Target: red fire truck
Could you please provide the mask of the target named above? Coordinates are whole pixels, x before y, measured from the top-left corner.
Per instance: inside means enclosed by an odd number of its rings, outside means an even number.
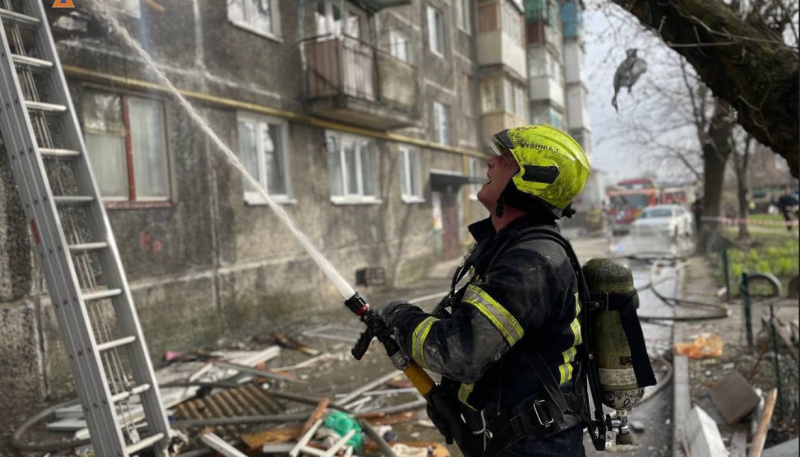
[[[628,232],[631,224],[641,213],[645,207],[656,205],[660,203],[660,192],[653,180],[648,178],[635,179],[620,181],[614,189],[608,191],[609,211],[609,221],[614,235]]]

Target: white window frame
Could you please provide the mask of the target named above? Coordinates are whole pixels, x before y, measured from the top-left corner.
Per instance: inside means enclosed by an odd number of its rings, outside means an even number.
[[[409,36],[405,33],[396,29],[391,29],[389,32],[389,53],[395,58],[401,61],[411,64],[412,53],[411,46],[411,42]]]
[[[468,173],[470,178],[478,177],[483,176],[479,172],[481,165],[481,160],[474,157],[470,157],[468,163]],[[469,183],[469,199],[472,201],[478,201],[477,195],[482,186],[482,183]]]
[[[445,48],[445,24],[443,12],[431,5],[427,5],[427,17],[428,39],[429,48],[432,53],[440,57],[444,58]]]
[[[432,122],[434,130],[434,142],[444,145],[451,145],[450,130],[451,114],[449,106],[435,100],[432,104]],[[442,117],[446,114],[444,120]]]
[[[471,34],[471,21],[472,13],[471,9],[472,5],[472,0],[456,0],[457,20],[458,28],[462,31],[467,34]]]
[[[378,161],[379,156],[375,152],[377,148],[374,140],[366,137],[341,133],[337,131],[328,130],[326,133],[326,148],[327,150],[327,137],[334,136],[338,138],[339,151],[338,152],[342,183],[342,191],[343,195],[333,195],[333,188],[330,189],[332,203],[339,205],[378,204],[382,203],[381,199],[376,196],[379,191],[379,184],[376,173],[380,165]],[[360,148],[356,148],[354,152],[354,158],[356,162],[356,172],[359,178],[357,180],[358,194],[348,194],[347,184],[349,179],[344,149],[345,142],[351,141],[355,145],[363,145],[366,141],[372,146],[369,151],[372,156],[373,171],[367,178],[372,180],[374,195],[364,195],[364,172],[362,168],[362,156]],[[326,155],[331,153],[326,150]],[[329,174],[333,171],[329,169]]]
[[[280,17],[279,0],[265,0],[271,2],[271,7],[272,17],[271,17],[273,32],[258,29],[246,21],[248,8],[252,8],[254,3],[263,0],[237,0],[242,2],[243,14],[245,20],[236,19],[231,17],[231,7],[230,2],[227,7],[228,19],[233,25],[280,43],[283,43]]]
[[[398,149],[400,157],[401,176],[401,198],[404,203],[423,203],[426,201],[423,195],[423,189],[421,168],[420,161],[420,153],[419,149],[405,145],[399,145]],[[415,189],[411,189],[413,185],[412,174],[417,175],[417,185]],[[411,193],[404,192],[404,188],[412,190]],[[412,156],[416,156],[416,161],[410,160]],[[404,177],[406,182],[402,181]]]
[[[238,112],[237,117],[237,132],[240,121],[252,122],[256,127],[256,139],[257,143],[256,150],[259,172],[259,176],[253,176],[265,190],[269,193],[269,185],[266,167],[266,158],[263,152],[263,143],[261,124],[271,124],[280,126],[282,151],[278,151],[281,155],[285,180],[285,193],[281,194],[268,194],[275,203],[286,204],[294,204],[298,201],[292,197],[292,190],[288,151],[290,150],[289,145],[288,122],[282,119],[258,115],[246,112]],[[268,203],[258,191],[248,191],[246,181],[243,177],[243,200],[249,205],[264,205]],[[239,144],[239,158],[243,152]]]

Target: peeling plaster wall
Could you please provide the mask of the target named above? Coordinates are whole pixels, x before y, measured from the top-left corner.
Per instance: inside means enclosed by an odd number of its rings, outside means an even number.
[[[303,310],[340,306],[340,297],[267,206],[245,204],[241,177],[175,102],[159,92],[136,91],[95,79],[70,77],[68,82],[80,120],[82,98],[88,90],[120,91],[164,100],[170,168],[171,206],[146,209],[107,209],[150,352],[156,366],[165,350],[191,350],[212,344],[223,335],[233,338],[264,332],[277,319],[292,313],[300,302]],[[354,283],[356,268],[383,266],[391,283],[401,285],[412,283],[443,256],[433,228],[429,170],[436,169],[466,174],[462,155],[420,148],[424,203],[404,203],[401,199],[398,143],[375,140],[380,205],[334,205],[331,201],[324,128],[289,121],[289,165],[293,203],[283,207],[348,280]],[[296,0],[280,0],[283,40],[278,42],[232,25],[228,20],[224,2],[160,0],[166,11],[161,14],[143,5],[141,20],[123,17],[125,25],[141,42],[179,88],[302,114]],[[4,152],[0,154],[0,333],[0,408],[12,422],[42,400],[68,396],[74,390],[55,316],[42,287],[41,271],[32,257],[28,229]],[[477,74],[472,38],[453,27],[446,46],[454,46],[447,60],[429,54],[425,40],[425,2],[416,1],[411,5],[380,13],[385,23],[413,24],[420,91],[418,125],[398,132],[412,137],[430,139],[430,101],[435,99],[451,104],[453,145],[478,149],[479,115],[463,116],[458,107],[458,73]],[[87,34],[60,39],[58,48],[63,64],[132,79],[157,83],[154,75],[101,24],[92,23]],[[192,102],[227,145],[237,146],[237,111],[207,103]],[[485,212],[478,202],[468,202],[472,221]],[[436,0],[454,25],[448,1]],[[477,111],[477,81],[472,96]]]

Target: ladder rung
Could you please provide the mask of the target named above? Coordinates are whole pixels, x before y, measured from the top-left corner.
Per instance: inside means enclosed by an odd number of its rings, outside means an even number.
[[[43,148],[39,148],[40,154],[44,156],[53,157],[77,157],[81,153],[75,150],[65,149]]]
[[[25,104],[29,110],[34,110],[46,112],[51,112],[55,113],[64,112],[67,110],[67,107],[63,105],[53,104],[41,102],[27,101],[26,99]]]
[[[15,64],[19,65],[23,65],[31,68],[37,70],[46,70],[52,68],[53,64],[49,61],[31,57],[16,54],[12,54],[12,59]]]
[[[68,205],[72,205],[89,203],[95,201],[94,197],[90,196],[54,196],[53,199],[57,204]]]
[[[104,242],[97,242],[93,243],[85,243],[81,244],[71,245],[69,247],[70,252],[74,253],[87,251],[104,249],[108,247],[108,243]]]
[[[130,390],[125,392],[122,392],[111,397],[112,402],[116,403],[125,400],[131,396],[140,394],[150,389],[150,384],[142,384],[144,385],[137,386]]]
[[[143,439],[137,443],[128,446],[126,450],[128,455],[135,453],[141,450],[151,446],[158,442],[164,438],[164,433],[159,433]]]
[[[86,294],[82,294],[84,301],[98,300],[102,299],[109,298],[120,295],[123,291],[120,289],[109,289],[106,290],[88,293]]]
[[[0,16],[5,20],[10,20],[17,23],[21,25],[35,26],[40,23],[39,19],[33,17],[10,11],[6,9],[0,8]]]
[[[100,352],[108,350],[124,345],[129,344],[137,340],[135,336],[126,337],[100,344],[97,345],[97,350]]]

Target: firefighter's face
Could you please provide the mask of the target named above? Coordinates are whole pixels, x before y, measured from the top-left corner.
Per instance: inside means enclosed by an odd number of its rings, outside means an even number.
[[[495,155],[487,161],[487,180],[477,194],[478,199],[493,215],[495,210],[497,201],[510,180],[519,170],[519,166],[509,151],[505,151],[500,155]]]

